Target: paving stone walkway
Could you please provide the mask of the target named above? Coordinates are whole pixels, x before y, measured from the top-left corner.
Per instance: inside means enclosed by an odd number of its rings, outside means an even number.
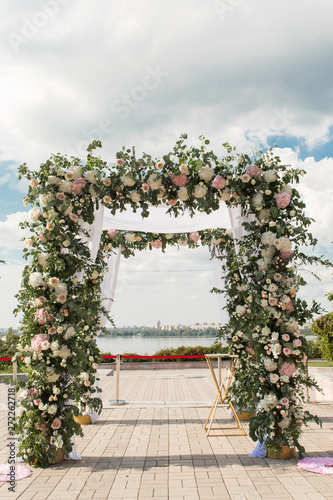
[[[255,446],[248,435],[248,425],[244,424],[247,436],[217,437],[206,437],[203,426],[208,414],[210,405],[215,396],[214,386],[208,370],[199,369],[160,371],[146,370],[121,372],[120,398],[125,399],[127,404],[112,407],[107,400],[114,399],[116,377],[101,377],[104,407],[98,423],[84,427],[84,438],[77,438],[77,451],[83,456],[81,461],[69,461],[44,469],[33,469],[32,477],[16,482],[16,493],[8,492],[8,483],[0,483],[0,500],[74,500],[78,499],[115,500],[197,500],[266,500],[275,499],[316,500],[333,499],[333,475],[320,475],[297,469],[297,459],[287,460],[255,459],[248,456]],[[318,414],[323,419],[323,427],[312,424],[304,431],[303,442],[309,456],[333,456],[333,404],[309,404],[307,409]],[[7,435],[7,412],[1,408],[0,415],[0,464],[8,460]],[[222,409],[219,420],[232,424],[229,411]],[[1,398],[6,390],[2,384],[0,390]]]

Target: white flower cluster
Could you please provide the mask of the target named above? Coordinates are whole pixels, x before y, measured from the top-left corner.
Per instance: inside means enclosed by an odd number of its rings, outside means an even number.
[[[278,401],[278,399],[274,393],[267,393],[269,394],[265,394],[264,398],[259,401],[258,407],[259,411],[261,409],[265,411],[269,411],[275,407]]]

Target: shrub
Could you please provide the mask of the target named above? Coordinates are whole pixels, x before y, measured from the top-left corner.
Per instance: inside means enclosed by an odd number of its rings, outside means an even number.
[[[319,338],[320,343],[319,344],[324,359],[330,362],[333,362],[333,312],[331,312],[319,318],[312,323],[312,330]]]

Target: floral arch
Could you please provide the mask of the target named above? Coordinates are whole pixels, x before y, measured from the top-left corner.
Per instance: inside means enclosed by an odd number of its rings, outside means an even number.
[[[86,164],[77,158],[54,155],[36,171],[30,171],[24,163],[19,170],[19,178],[26,177],[31,185],[24,204],[31,204],[30,221],[21,225],[32,233],[25,241],[24,255],[29,262],[25,268],[16,312],[23,311],[21,324],[22,340],[17,355],[22,356],[29,372],[17,420],[17,431],[20,436],[19,453],[31,464],[44,467],[52,458],[51,444],[69,453],[73,447],[73,434],[82,435],[81,426],[74,421],[80,401],[99,413],[102,401],[93,391],[100,354],[96,345],[96,337],[101,330],[109,308],[103,300],[103,283],[107,283],[108,263],[117,248],[126,256],[147,246],[164,248],[168,244],[207,244],[213,257],[219,260],[225,284],[214,291],[225,295],[229,321],[221,328],[221,334],[228,342],[230,351],[239,355],[240,368],[231,390],[236,403],[258,413],[250,422],[250,436],[265,442],[267,448],[277,449],[283,445],[296,446],[300,452],[304,450],[300,444],[301,427],[314,417],[302,407],[304,387],[315,385],[306,372],[306,344],[298,328],[320,310],[316,302],[310,307],[297,297],[297,290],[306,283],[298,273],[298,265],[306,263],[330,263],[303,253],[300,247],[317,243],[307,229],[312,221],[304,213],[305,206],[292,183],[298,183],[303,171],[283,164],[273,150],[256,154],[254,160],[224,143],[226,155],[219,159],[213,151],[207,151],[209,141],[201,137],[202,147],[188,147],[183,134],[171,153],[156,161],[145,152],[139,160],[134,150],[124,148],[117,153],[114,165],[110,166],[92,152],[101,145],[97,140],[89,146]],[[119,215],[139,212],[139,220],[149,220],[151,207],[163,208],[165,215],[179,221],[185,213],[188,221],[200,216],[222,217],[223,210],[229,212],[233,234],[217,225],[191,231],[164,231],[114,230],[114,226],[103,232],[104,209],[114,221]]]

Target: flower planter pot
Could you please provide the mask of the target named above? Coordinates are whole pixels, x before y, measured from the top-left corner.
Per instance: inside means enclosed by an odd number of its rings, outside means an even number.
[[[62,448],[52,448],[52,457],[53,457],[49,463],[49,465],[54,465],[60,463],[64,460],[64,457]],[[37,459],[35,459],[32,463],[32,465],[36,463],[37,461]]]
[[[239,411],[238,410],[237,415],[240,421],[249,421],[251,417],[252,418],[256,416],[256,413],[250,413],[247,411]]]
[[[266,458],[277,459],[288,459],[295,458],[296,456],[296,451],[294,447],[292,448],[287,447],[289,446],[282,446],[281,450],[277,452],[267,451]]]
[[[74,416],[74,421],[82,425],[88,425],[92,423],[89,415],[80,415],[78,416]]]

